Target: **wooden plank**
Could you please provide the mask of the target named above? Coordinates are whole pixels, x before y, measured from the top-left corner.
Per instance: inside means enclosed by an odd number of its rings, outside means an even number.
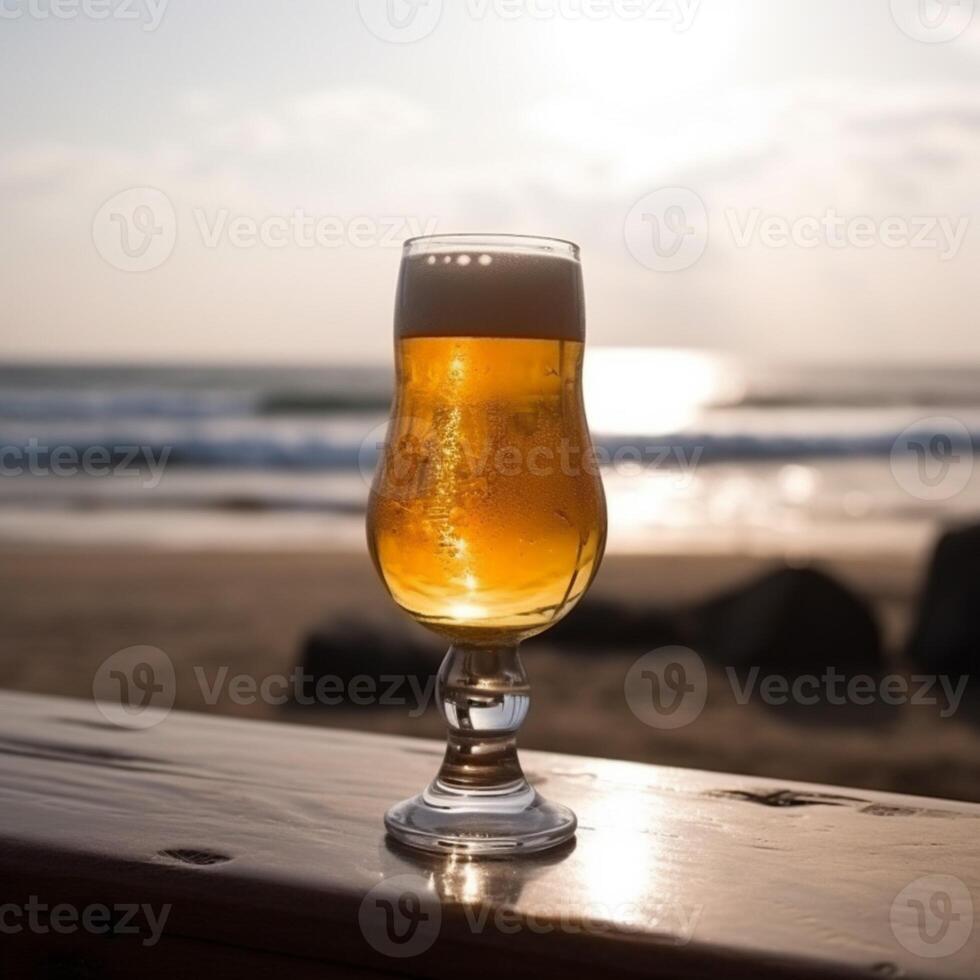
[[[524,752],[527,773],[549,796],[573,806],[581,819],[577,842],[559,852],[513,861],[459,861],[415,855],[385,843],[381,820],[387,804],[417,790],[435,772],[442,750],[436,742],[174,713],[155,728],[138,732],[115,728],[88,702],[0,693],[0,902],[23,910],[30,900],[85,910],[94,904],[170,906],[160,941],[148,947],[149,929],[136,936],[0,934],[0,977],[56,963],[80,976],[171,976],[189,962],[216,975],[408,975],[425,977],[574,974],[681,977],[888,977],[971,978],[980,976],[978,929],[968,929],[958,949],[936,957],[964,935],[963,906],[956,906],[945,940],[937,944],[914,928],[915,904],[937,882],[961,881],[980,916],[980,806],[552,754]],[[387,938],[385,915],[411,935],[411,948]],[[397,877],[386,893],[370,890]]]

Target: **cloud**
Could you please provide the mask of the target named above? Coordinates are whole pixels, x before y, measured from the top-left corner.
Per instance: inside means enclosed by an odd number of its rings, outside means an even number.
[[[285,121],[270,113],[253,113],[243,117],[222,123],[215,128],[210,136],[212,144],[224,150],[236,150],[248,153],[265,153],[283,150],[291,142]]]
[[[532,146],[525,159],[527,184],[541,183],[570,196],[607,206],[611,197],[634,198],[658,187],[678,185],[736,204],[761,205],[771,200],[797,208],[829,207],[900,208],[929,202],[932,206],[972,210],[975,200],[973,175],[980,171],[980,113],[973,93],[948,85],[869,86],[865,83],[838,82],[734,87],[721,95],[679,97],[667,105],[658,97],[635,103],[564,99],[543,101],[530,109],[523,121]]]
[[[332,146],[344,151],[352,141],[363,140],[392,142],[423,131],[430,123],[430,115],[424,107],[398,93],[382,89],[359,88],[355,89],[329,89],[292,96],[271,107],[230,118],[213,131],[212,142],[221,148],[263,153]]]
[[[194,89],[182,93],[178,98],[177,103],[178,109],[184,114],[190,117],[212,117],[224,108],[225,101],[221,94],[213,90],[201,89]]]
[[[23,243],[79,236],[87,228],[98,207],[109,198],[131,187],[159,188],[177,204],[206,205],[213,201],[238,201],[244,206],[259,199],[260,189],[250,176],[226,164],[205,166],[183,144],[161,143],[138,151],[110,146],[62,142],[28,143],[0,153],[0,204],[18,230],[15,237]]]
[[[359,133],[386,140],[401,138],[418,133],[430,124],[430,114],[422,105],[396,92],[378,89],[355,89],[351,90],[328,90],[293,98],[286,106],[287,115],[294,122],[305,125],[307,137],[316,140],[321,132],[329,135],[336,132]]]

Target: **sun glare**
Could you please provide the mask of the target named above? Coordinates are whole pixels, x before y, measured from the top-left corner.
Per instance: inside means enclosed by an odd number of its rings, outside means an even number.
[[[590,427],[594,433],[610,435],[636,434],[653,435],[672,432],[694,423],[700,409],[710,405],[729,404],[739,401],[745,391],[735,365],[716,355],[684,350],[632,348],[593,348],[586,353],[584,392]]]

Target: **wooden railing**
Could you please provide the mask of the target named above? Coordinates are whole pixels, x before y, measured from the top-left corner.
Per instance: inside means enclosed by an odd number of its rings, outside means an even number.
[[[437,743],[287,725],[237,721],[175,712],[155,728],[137,732],[113,726],[88,702],[2,694],[0,706],[0,977],[359,977],[403,975],[430,977],[849,977],[980,978],[980,822],[980,806],[535,752],[522,754],[529,777],[579,813],[577,841],[559,851],[516,861],[470,861],[414,855],[385,842],[381,816],[390,802],[416,791],[436,770],[442,749]]]

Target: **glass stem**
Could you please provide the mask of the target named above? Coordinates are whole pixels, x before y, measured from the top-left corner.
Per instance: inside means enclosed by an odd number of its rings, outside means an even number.
[[[516,736],[529,708],[530,690],[517,643],[489,647],[457,644],[450,648],[439,670],[437,681],[437,694],[448,728],[447,751],[433,788],[441,793],[495,796],[519,793],[528,789],[517,755]]]

